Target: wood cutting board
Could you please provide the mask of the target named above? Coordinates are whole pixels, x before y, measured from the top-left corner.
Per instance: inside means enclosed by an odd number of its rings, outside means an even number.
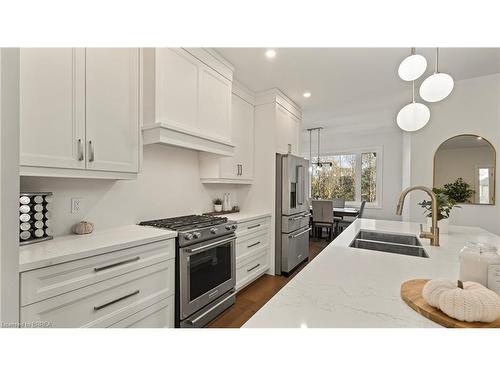
[[[425,317],[445,327],[452,328],[500,328],[500,318],[493,322],[489,323],[474,322],[472,323],[459,321],[448,316],[438,309],[431,306],[425,301],[422,295],[422,290],[425,284],[429,280],[425,279],[416,279],[404,282],[401,286],[401,297],[411,308]]]

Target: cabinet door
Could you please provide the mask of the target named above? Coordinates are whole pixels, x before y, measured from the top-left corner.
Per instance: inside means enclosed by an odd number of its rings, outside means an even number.
[[[232,109],[235,113],[232,115],[233,135],[236,145],[237,153],[237,161],[240,166],[240,178],[245,179],[249,179],[253,178],[254,141],[254,106],[234,94],[232,98],[235,103],[232,105]]]
[[[198,117],[198,124],[201,132],[213,137],[229,141],[231,134],[231,95],[232,85],[230,81],[215,71],[203,65],[200,69],[199,108]]]
[[[84,50],[67,48],[26,48],[20,50],[20,164],[26,166],[34,166],[64,168],[85,168],[85,123]]]
[[[199,78],[199,66],[200,62],[194,57],[182,49],[164,48],[156,48],[155,68],[156,80],[156,121],[188,130],[195,130],[198,126],[198,100]]]
[[[292,153],[296,155],[299,155],[300,151],[300,120],[291,114],[290,113],[289,120],[289,131],[288,135],[289,139],[288,143],[292,145]]]
[[[289,123],[290,115],[288,111],[279,105],[276,105],[277,110],[276,111],[276,151],[279,153],[287,153],[288,149],[289,137]]]
[[[87,157],[87,169],[122,172],[138,172],[139,150],[139,93],[138,89],[139,79],[139,50],[135,48],[88,48],[86,52],[86,125]]]

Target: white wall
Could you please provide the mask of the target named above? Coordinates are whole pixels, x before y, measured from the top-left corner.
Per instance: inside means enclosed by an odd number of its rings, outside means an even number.
[[[212,211],[212,200],[224,192],[231,193],[233,205],[238,203],[237,194],[245,188],[232,185],[209,185],[200,183],[199,173],[198,152],[164,145],[152,145],[144,147],[143,164],[143,171],[136,180],[125,181],[27,177],[21,177],[21,191],[50,191],[54,193],[53,213],[54,235],[70,234],[72,224],[87,219],[95,224],[96,229],[100,229],[122,225],[138,223],[139,221]],[[84,199],[83,210],[80,214],[71,214],[71,197],[79,197]]]
[[[410,148],[411,156],[409,163],[411,185],[422,185],[431,186],[433,173],[433,156],[440,144],[448,138],[461,134],[477,134],[491,142],[497,148],[497,165],[498,163],[498,150],[500,146],[500,74],[494,74],[455,82],[454,90],[450,96],[441,102],[430,104],[431,116],[430,122],[421,130],[410,135]],[[454,209],[450,218],[450,224],[478,226],[500,235],[500,205],[498,204],[492,206],[474,205],[462,205],[462,209]],[[421,222],[425,221],[421,208],[415,204],[426,196],[420,193],[412,193],[411,204],[407,204],[411,220]],[[497,172],[496,180],[497,192],[500,185],[500,176]]]
[[[397,200],[401,191],[402,181],[402,159],[403,133],[396,127],[392,128],[384,127],[377,131],[372,129],[356,130],[349,132],[326,128],[321,133],[321,154],[355,151],[362,149],[378,148],[382,147],[383,159],[382,192],[382,204],[381,208],[365,208],[366,213],[364,217],[377,219],[396,220],[401,220],[400,216],[395,215]],[[302,135],[302,151],[304,156],[309,158],[309,133],[305,131]],[[317,138],[313,137],[313,157],[317,152]]]

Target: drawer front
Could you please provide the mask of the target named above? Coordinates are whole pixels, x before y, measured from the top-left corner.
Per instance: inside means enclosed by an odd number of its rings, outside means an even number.
[[[239,290],[254,280],[266,271],[269,267],[269,255],[267,250],[266,250],[256,255],[247,262],[237,266],[236,273],[236,290]]]
[[[269,228],[270,218],[268,217],[267,217],[259,219],[245,222],[241,223],[238,223],[238,227],[235,233],[237,237],[245,236],[246,235],[264,229]]]
[[[21,322],[47,322],[52,327],[68,328],[83,327],[108,327],[174,294],[175,261],[172,259],[107,280],[33,304],[21,308]]]
[[[91,257],[21,273],[21,306],[25,306],[102,281],[106,280],[164,261],[175,258],[175,240],[171,239],[164,241],[160,241],[149,244]]]
[[[310,219],[311,215],[307,213],[306,214],[302,213],[301,214],[292,216],[282,216],[282,232],[285,233],[290,233],[295,231],[301,228],[308,226],[309,224]]]
[[[265,248],[267,249],[269,246],[269,230],[265,229],[240,238],[237,237],[236,242],[236,264],[243,262],[251,256],[256,253],[261,252]]]
[[[290,234],[282,234],[282,269],[287,272],[291,271],[298,264],[308,258],[309,252],[309,231],[305,228]]]
[[[174,328],[174,296],[171,296],[124,319],[110,326],[112,328]]]

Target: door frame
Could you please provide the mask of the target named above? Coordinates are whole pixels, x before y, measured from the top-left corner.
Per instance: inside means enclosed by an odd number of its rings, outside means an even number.
[[[20,136],[19,117],[19,48],[0,48],[0,180],[0,319],[1,327],[15,327],[19,322],[19,240],[18,236],[19,230],[18,226],[20,181],[19,174],[19,140]]]

